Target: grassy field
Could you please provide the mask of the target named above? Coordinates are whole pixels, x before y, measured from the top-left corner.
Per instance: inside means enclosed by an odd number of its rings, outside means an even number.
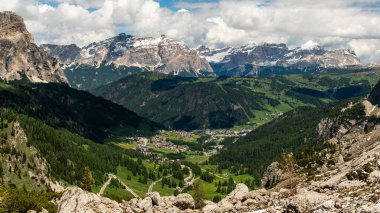
[[[196,134],[193,134],[193,137],[184,137],[173,131],[166,131],[161,134],[161,135],[167,139],[169,140],[173,140],[185,142],[192,143],[196,142],[201,136]]]
[[[209,159],[210,155],[196,155],[192,154],[192,155],[187,154],[185,160],[186,161],[188,161],[195,164],[199,164],[203,163]]]
[[[110,198],[118,201],[125,200],[129,200],[135,197],[131,194],[131,193],[124,189],[123,188],[107,187],[103,195]]]
[[[143,197],[147,193],[149,186],[150,185],[152,181],[150,180],[149,179],[147,184],[140,183],[138,180],[140,178],[137,176],[133,176],[132,172],[122,167],[118,167],[117,172],[117,177],[132,189],[134,189],[132,190],[138,194],[138,195]],[[131,180],[128,180],[128,176],[131,177]]]

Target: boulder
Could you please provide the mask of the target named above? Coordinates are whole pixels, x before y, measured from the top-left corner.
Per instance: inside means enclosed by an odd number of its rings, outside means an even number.
[[[152,201],[152,204],[155,205],[159,205],[161,200],[160,194],[157,192],[151,192],[147,194],[147,197],[150,197]]]
[[[80,188],[72,186],[67,188],[64,192],[61,198],[57,201],[58,207],[58,212],[64,212],[62,213],[71,212],[69,213],[82,212],[90,213],[94,212],[111,213],[124,212],[117,202],[100,196],[100,195],[92,193],[85,191]]]
[[[227,212],[233,209],[234,205],[227,199],[225,199],[221,200],[218,204],[218,205],[222,211],[223,212]]]
[[[176,197],[172,196],[167,196],[165,197],[161,197],[159,206],[165,208],[173,206],[173,204],[175,201]]]
[[[226,198],[234,203],[239,202],[237,201],[242,201],[245,197],[248,192],[249,192],[249,188],[244,184],[240,183],[241,184],[237,184],[235,188]]]
[[[217,206],[219,205],[213,204],[209,204],[207,205],[202,208],[202,212],[205,213],[211,213],[218,212],[219,207]]]
[[[286,198],[291,196],[292,195],[292,191],[288,189],[284,188],[281,188],[279,191],[279,193],[282,198]]]
[[[318,206],[328,199],[329,198],[327,195],[319,193],[312,191],[302,190],[297,194],[289,199],[285,206],[285,210],[286,209],[290,212],[306,212],[311,211],[312,208]]]
[[[337,185],[338,189],[346,189],[350,190],[352,189],[361,187],[366,185],[366,183],[362,181],[356,180],[351,180],[353,181],[348,180],[341,182],[338,186]]]
[[[376,213],[380,212],[380,206],[378,205],[372,205],[370,206],[364,206],[358,209],[358,212],[363,213]]]
[[[140,209],[145,211],[146,213],[147,211],[152,209],[152,199],[149,197],[147,197],[145,198],[140,202],[139,202],[138,206]]]
[[[176,207],[175,206],[173,207],[167,208],[165,211],[165,213],[182,213],[182,211]]]
[[[280,169],[280,166],[278,162],[273,162],[267,169],[263,175],[263,177],[261,180],[262,186],[264,186],[266,188],[271,188],[277,184],[280,180],[284,170]]]
[[[193,209],[195,205],[195,203],[193,198],[190,194],[184,193],[180,193],[182,194],[177,195],[174,202],[173,201],[173,205],[177,207],[182,210],[191,209]]]
[[[371,172],[368,177],[367,182],[370,183],[379,183],[380,181],[380,171],[378,170],[374,170],[376,171]]]

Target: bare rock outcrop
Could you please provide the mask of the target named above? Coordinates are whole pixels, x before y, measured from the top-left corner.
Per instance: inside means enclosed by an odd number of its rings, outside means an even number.
[[[182,210],[191,209],[193,209],[195,205],[193,197],[190,194],[182,193],[178,195],[177,196],[173,204],[175,206]]]
[[[87,213],[96,212],[111,213],[124,212],[124,211],[117,202],[93,193],[87,192],[77,187],[68,187],[63,194],[61,198],[57,201],[58,205],[58,212],[66,213],[81,212],[89,212]]]
[[[280,167],[278,162],[273,162],[267,169],[265,172],[261,181],[262,186],[263,186],[266,188],[270,188],[277,184],[281,179],[281,177],[284,172]]]
[[[321,120],[319,124],[318,123],[317,131],[320,141],[326,141],[332,138],[336,138],[337,137],[339,138],[349,131],[350,127],[351,129],[352,124],[342,119],[336,118],[326,118]]]
[[[0,80],[8,81],[21,80],[26,80],[32,82],[52,82],[67,83],[67,80],[62,69],[61,69],[57,60],[49,55],[41,48],[36,45],[32,36],[27,30],[22,18],[13,12],[1,12],[0,15]]]

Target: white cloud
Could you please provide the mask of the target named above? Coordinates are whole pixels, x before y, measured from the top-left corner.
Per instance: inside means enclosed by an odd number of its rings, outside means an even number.
[[[197,2],[191,3],[183,1],[179,1],[174,3],[175,7],[179,8],[190,9],[208,9],[216,7],[218,4],[214,2]]]
[[[378,64],[380,57],[380,40],[378,39],[354,39],[348,42],[348,47],[352,49],[356,52],[357,55],[362,56],[363,59],[367,62],[377,62]]]
[[[117,32],[124,31],[139,36],[158,36],[163,33],[172,38],[185,41],[188,45],[193,46],[204,44],[215,47],[226,45],[239,45],[252,42],[261,43],[265,42],[280,43],[285,43],[292,47],[300,46],[310,41],[329,48],[353,48],[364,62],[380,61],[380,55],[378,51],[380,47],[380,13],[373,12],[371,6],[378,1],[368,0],[348,0],[342,1],[320,0],[274,0],[270,1],[256,0],[222,0],[217,3],[186,3],[185,1],[177,2],[176,6],[184,9],[177,11],[172,11],[159,5],[158,1],[152,0],[14,0],[0,0],[0,10],[13,10],[24,17],[28,28],[35,36],[37,41],[41,43],[45,42],[62,44],[69,43],[75,43],[83,45],[113,36]],[[53,7],[41,2],[56,2],[59,6]]]
[[[301,45],[301,48],[307,50],[311,50],[317,47],[318,45],[318,43],[311,40],[309,40],[309,41]]]

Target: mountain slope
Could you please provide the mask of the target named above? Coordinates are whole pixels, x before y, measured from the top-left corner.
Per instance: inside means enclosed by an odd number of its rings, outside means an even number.
[[[328,140],[334,137],[339,137],[345,134],[359,126],[364,127],[368,124],[369,128],[371,122],[366,118],[365,109],[362,103],[362,99],[352,99],[354,100],[343,101],[316,108],[311,107],[303,108],[298,108],[283,115],[279,118],[254,130],[246,136],[239,139],[236,143],[230,144],[218,154],[212,157],[210,162],[218,164],[223,168],[239,168],[244,170],[259,177],[264,172],[271,162],[277,160],[282,154],[292,152],[296,155],[303,152],[308,153],[311,149],[315,149],[323,148],[324,141]]]
[[[275,74],[286,74],[318,71],[330,68],[342,68],[360,65],[360,60],[355,53],[349,50],[336,50],[328,51],[318,46],[300,47],[294,49],[290,49],[284,44],[269,44],[257,45],[255,43],[236,48],[228,47],[220,49],[211,49],[204,46],[199,47],[198,50],[199,54],[211,63],[214,71],[218,76],[238,76]]]
[[[111,83],[120,79],[126,76],[142,72],[149,71],[145,68],[135,67],[130,67],[120,66],[118,67],[113,64],[109,65],[102,64],[96,68],[88,66],[80,66],[74,67],[73,66],[65,68],[65,73],[69,82],[70,82],[70,86],[77,89],[89,91],[90,90]]]
[[[259,108],[255,103],[255,97],[246,90],[236,91],[231,88],[221,86],[218,82],[213,81],[207,82],[197,82],[197,78],[187,78],[146,73],[130,76],[116,82],[98,89],[94,90],[94,94],[99,95],[126,106],[130,107],[141,115],[148,117],[153,120],[175,129],[184,129],[223,128],[228,128],[242,121],[247,121],[253,115],[249,109],[255,105]],[[138,96],[134,91],[139,91]]]
[[[52,126],[65,128],[87,137],[96,141],[101,141],[109,137],[113,137],[140,134],[148,134],[160,128],[160,125],[140,117],[133,112],[128,110],[121,106],[113,103],[102,98],[98,98],[87,92],[79,91],[71,88],[66,85],[50,84],[36,84],[28,86],[20,86],[9,84],[0,84],[0,107],[4,107],[11,108],[18,112],[37,118]]]
[[[52,82],[67,83],[67,80],[62,70],[59,65],[58,61],[49,55],[41,48],[36,45],[31,35],[27,30],[22,18],[14,13],[10,12],[1,12],[0,15],[0,80],[7,81],[20,80],[24,80],[32,82]]]
[[[304,75],[276,76],[265,78],[187,78],[148,73],[129,76],[108,85],[96,89],[91,92],[129,108],[141,115],[175,129],[185,129],[230,128],[236,125],[244,125],[257,126],[276,117],[283,112],[305,105],[318,106],[323,105],[334,100],[348,98],[365,94],[369,92],[373,84],[368,81],[375,76],[375,72],[371,71],[367,73],[340,75],[320,75],[310,76]]]
[[[80,53],[81,49],[81,48],[74,44],[68,45],[59,45],[49,44],[45,44],[40,46],[45,49],[45,51],[49,53],[51,55],[59,59],[60,63],[67,64],[65,65],[72,63]]]

